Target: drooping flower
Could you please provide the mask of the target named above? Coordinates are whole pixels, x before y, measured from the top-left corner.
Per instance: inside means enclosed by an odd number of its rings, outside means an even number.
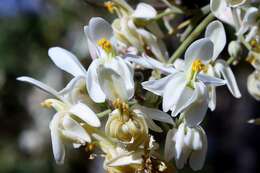
[[[64,89],[59,92],[39,81],[29,77],[20,77],[16,80],[29,83],[37,87],[55,97],[55,99],[48,99],[43,102],[42,106],[49,108],[53,107],[57,111],[53,117],[51,121],[49,126],[51,133],[52,145],[54,157],[58,164],[63,164],[65,157],[65,143],[72,143],[74,147],[78,147],[87,143],[91,143],[91,129],[99,127],[101,125],[100,121],[96,115],[87,105],[83,103],[87,100],[77,91],[79,89],[74,90],[74,86],[82,82],[82,78],[74,78]],[[83,89],[86,87],[84,85]]]
[[[206,158],[207,148],[207,137],[204,131],[200,126],[192,128],[188,127],[185,123],[181,123],[178,127],[179,128],[174,128],[168,131],[165,144],[165,149],[164,151],[166,160],[169,161],[174,158],[178,169],[182,169],[189,160],[189,164],[191,168],[195,171],[202,169]]]

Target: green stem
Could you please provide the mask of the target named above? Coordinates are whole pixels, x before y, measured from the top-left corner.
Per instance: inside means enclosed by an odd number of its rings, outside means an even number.
[[[227,60],[227,64],[230,65],[232,64],[235,59],[236,61],[236,57],[231,57]]]
[[[172,63],[182,55],[183,53],[192,42],[199,36],[200,36],[201,33],[206,27],[214,18],[213,14],[211,12],[195,29],[184,41],[178,48],[175,52],[170,58],[168,62],[168,63]]]
[[[175,11],[175,13],[184,14],[184,11],[180,8],[176,6],[175,5],[170,3],[166,0],[160,0],[165,4],[173,11]]]
[[[97,114],[96,115],[100,118],[101,118],[107,115],[113,111],[110,109],[108,109],[104,111]]]

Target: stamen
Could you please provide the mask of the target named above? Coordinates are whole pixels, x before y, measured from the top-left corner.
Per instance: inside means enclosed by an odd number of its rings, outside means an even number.
[[[110,1],[108,1],[104,3],[104,5],[110,13],[113,13],[114,11],[114,3]]]
[[[49,108],[48,109],[52,108],[52,101],[48,99],[49,100],[46,100],[40,103],[41,106],[45,108]]]
[[[208,69],[207,68],[205,64],[204,65],[200,59],[195,59],[192,64],[192,71],[197,72],[204,71],[202,72],[207,72]]]
[[[249,43],[251,46],[253,50],[254,51],[260,53],[260,45],[257,41],[256,39],[252,39]]]
[[[112,50],[112,44],[105,38],[103,38],[99,40],[98,39],[97,44],[108,53],[110,53]]]

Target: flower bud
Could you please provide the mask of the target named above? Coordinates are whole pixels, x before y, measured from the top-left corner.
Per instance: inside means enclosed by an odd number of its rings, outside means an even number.
[[[242,47],[240,43],[241,42],[235,41],[231,41],[228,46],[228,52],[230,56],[235,58],[237,59],[241,56],[242,52],[243,52]]]
[[[131,148],[136,147],[140,145],[147,139],[148,135],[148,127],[146,123],[144,118],[142,116],[138,116],[134,113],[130,111],[115,109],[110,115],[105,128],[106,134],[119,141]]]
[[[247,82],[247,85],[248,91],[252,97],[253,96],[256,100],[260,101],[260,72],[258,71],[257,71],[253,72],[253,73],[249,75]]]

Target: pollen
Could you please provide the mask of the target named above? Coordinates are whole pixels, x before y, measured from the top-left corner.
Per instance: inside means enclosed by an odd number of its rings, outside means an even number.
[[[103,38],[97,41],[97,43],[98,45],[108,53],[112,51],[112,44],[105,38]]]
[[[201,71],[206,72],[207,70],[207,68],[205,64],[204,65],[200,59],[197,59],[193,61],[192,66],[192,71],[196,72],[200,72]]]
[[[249,55],[246,59],[246,61],[250,63],[251,64],[255,64],[256,60],[256,57],[255,56],[251,54],[252,55]]]
[[[253,50],[254,51],[258,53],[260,52],[260,46],[257,41],[256,39],[252,39],[249,43],[251,46]]]
[[[41,102],[41,104],[40,104],[42,107],[50,109],[52,106],[52,101],[48,100],[44,100],[46,101]]]
[[[108,1],[104,3],[105,8],[107,8],[107,10],[111,13],[115,12],[114,11],[114,3],[110,1]]]

